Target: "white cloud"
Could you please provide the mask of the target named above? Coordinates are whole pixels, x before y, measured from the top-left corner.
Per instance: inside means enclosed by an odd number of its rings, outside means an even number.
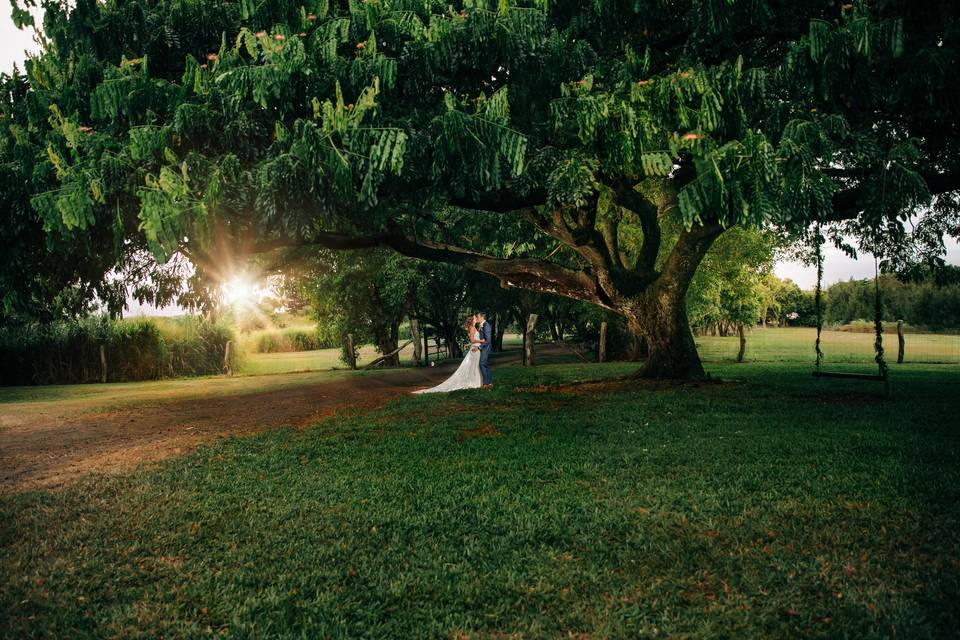
[[[29,28],[22,30],[16,28],[12,20],[9,7],[4,6],[0,11],[0,72],[12,73],[15,63],[22,72],[24,68],[23,63],[27,56],[27,52],[35,53],[40,49],[33,40],[33,30]],[[32,10],[37,24],[41,23],[42,12],[38,10]]]
[[[872,256],[868,254],[859,254],[856,260],[852,259],[840,250],[830,246],[824,246],[824,285],[827,286],[836,282],[851,279],[873,278],[874,274],[874,261]],[[801,263],[784,261],[776,264],[774,271],[778,277],[791,279],[803,289],[812,290],[816,283],[816,268],[812,266],[806,266]],[[960,243],[953,239],[946,239],[946,260],[949,264],[960,265]]]

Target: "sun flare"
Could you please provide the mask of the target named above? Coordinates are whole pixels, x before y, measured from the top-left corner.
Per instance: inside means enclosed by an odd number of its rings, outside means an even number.
[[[262,289],[255,284],[242,277],[238,276],[229,280],[221,285],[222,294],[226,303],[232,306],[248,306],[257,302],[263,293]]]

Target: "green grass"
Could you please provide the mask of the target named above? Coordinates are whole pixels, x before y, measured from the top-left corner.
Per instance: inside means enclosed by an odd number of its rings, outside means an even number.
[[[249,349],[243,356],[237,372],[246,375],[254,375],[324,370],[345,367],[344,363],[340,360],[341,349],[330,349],[296,352],[274,353],[256,353]],[[359,350],[358,366],[362,367],[381,356],[372,345],[365,345]],[[401,365],[412,365],[413,350],[412,346],[408,346],[400,352]],[[503,344],[508,347],[515,347],[523,343],[519,335],[506,335]],[[401,345],[407,340],[400,340]]]
[[[767,328],[755,327],[747,333],[746,359],[761,362],[787,362],[810,363],[814,362],[816,331],[812,328]],[[831,330],[823,332],[821,348],[825,355],[825,364],[830,365],[836,363],[861,364],[868,369],[874,367],[874,337],[872,333],[857,333]],[[905,363],[960,364],[960,335],[909,333],[905,336]],[[735,360],[739,347],[739,339],[735,336],[725,337],[697,336],[696,341],[702,357],[706,362],[729,362]],[[897,338],[895,325],[886,325],[884,336],[884,345],[888,363],[895,363],[897,355]]]
[[[266,353],[245,353],[238,373],[246,375],[253,375],[309,371],[326,370],[346,367],[340,360],[341,349],[325,349],[319,350],[296,352]],[[358,359],[358,366],[362,367],[380,356],[373,346],[366,345],[361,347]],[[412,347],[407,347],[401,354],[401,364],[412,364]]]
[[[960,624],[960,447],[956,419],[960,404],[960,373],[956,368],[909,365],[895,369],[893,400],[883,400],[876,384],[813,381],[806,365],[756,364],[712,366],[710,371],[734,382],[716,385],[601,385],[557,390],[543,386],[632,372],[633,365],[557,365],[499,370],[496,390],[399,399],[380,411],[341,416],[304,431],[282,430],[211,445],[189,456],[131,476],[93,479],[58,493],[26,493],[0,499],[0,637],[383,637],[810,637],[948,637]]]
[[[376,375],[385,370],[357,371],[323,371],[252,376],[213,376],[142,382],[72,385],[55,385],[24,387],[0,387],[0,417],[24,416],[53,409],[63,412],[103,411],[135,405],[140,406],[172,401],[247,394],[330,381],[353,375]]]

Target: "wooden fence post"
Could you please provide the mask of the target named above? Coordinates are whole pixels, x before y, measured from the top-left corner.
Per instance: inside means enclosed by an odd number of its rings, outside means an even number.
[[[106,383],[107,381],[108,370],[107,369],[107,362],[105,352],[105,345],[100,343],[99,350],[101,369],[101,383]]]
[[[418,367],[421,366],[422,350],[422,344],[420,336],[419,323],[416,318],[411,317],[410,320],[411,338],[413,343],[413,355],[414,365]]]
[[[355,370],[357,368],[356,355],[354,344],[353,335],[352,333],[348,333],[346,337],[346,343],[348,362],[350,368]]]
[[[598,361],[602,363],[606,361],[606,346],[608,323],[605,321],[600,323],[600,330],[598,352]]]
[[[525,335],[524,346],[525,350],[524,355],[524,366],[534,366],[534,331],[538,317],[538,314],[529,314],[527,321]]]
[[[233,371],[232,368],[232,341],[228,340],[225,345],[224,362],[224,371],[227,376],[232,376]]]
[[[898,352],[897,363],[900,364],[904,362],[905,341],[904,330],[904,322],[902,319],[897,321],[898,345]]]
[[[742,363],[744,360],[746,345],[745,331],[743,323],[737,323],[737,329],[739,337],[739,350],[737,358],[737,363]]]

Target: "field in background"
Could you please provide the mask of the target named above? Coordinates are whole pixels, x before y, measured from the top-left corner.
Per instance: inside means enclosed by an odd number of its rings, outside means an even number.
[[[325,370],[335,368],[345,368],[345,364],[340,359],[341,349],[334,348],[308,351],[277,353],[258,353],[246,348],[238,368],[238,373],[245,375],[255,375],[307,371]],[[381,356],[372,345],[364,345],[359,351],[358,367],[363,367]],[[409,345],[400,352],[401,366],[412,366],[413,346]],[[515,347],[522,344],[521,336],[508,334],[504,338],[504,347]],[[257,334],[253,332],[247,340],[258,340]],[[401,345],[407,340],[400,340]],[[242,338],[240,344],[245,344]]]
[[[814,345],[816,330],[811,328],[763,328],[757,327],[747,333],[746,360],[760,362],[813,362],[815,358]],[[339,348],[315,351],[265,354],[247,353],[239,372],[249,375],[286,372],[319,370],[345,367],[339,360]],[[825,363],[874,366],[873,334],[830,330],[823,332],[821,348],[825,354]],[[908,334],[906,336],[905,363],[960,364],[960,335],[928,334]],[[698,336],[695,341],[706,364],[734,361],[740,344],[737,337]],[[896,362],[897,341],[896,328],[892,327],[885,334],[884,341],[888,363]],[[361,348],[359,367],[374,360],[378,355],[372,345]],[[412,346],[401,352],[401,364],[411,364]],[[518,335],[507,335],[504,341],[505,345],[516,346],[521,342]]]
[[[761,362],[814,362],[816,332],[815,328],[767,328],[757,327],[747,332],[746,360]],[[874,337],[872,333],[863,333],[829,330],[822,333],[821,350],[825,353],[824,363],[864,364],[869,367],[874,365]],[[905,337],[905,363],[946,364],[960,364],[960,335],[907,333]],[[705,362],[722,362],[735,360],[739,347],[738,336],[719,337],[709,336],[697,336],[696,340],[701,356]],[[890,365],[896,362],[897,352],[897,336],[895,326],[886,326],[884,336],[884,346],[887,361]]]
[[[327,370],[335,368],[345,368],[345,364],[340,359],[341,349],[334,348],[310,351],[271,353],[256,353],[246,352],[243,357],[238,372],[245,375],[255,375],[306,371]],[[372,345],[361,346],[358,362],[358,367],[362,367],[374,361],[380,355]],[[412,345],[400,352],[401,365],[412,365]]]

